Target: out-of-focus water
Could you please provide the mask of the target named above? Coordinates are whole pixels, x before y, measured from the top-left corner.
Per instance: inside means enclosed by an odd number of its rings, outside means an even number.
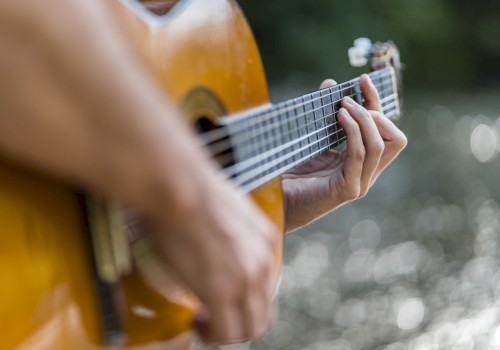
[[[274,326],[260,342],[230,347],[235,349],[344,350],[500,349],[500,177],[500,95],[498,91],[479,94],[441,95],[428,93],[407,102],[406,113],[401,126],[409,138],[409,145],[400,157],[383,175],[365,198],[345,206],[309,227],[287,237],[282,279],[277,299],[280,314]]]

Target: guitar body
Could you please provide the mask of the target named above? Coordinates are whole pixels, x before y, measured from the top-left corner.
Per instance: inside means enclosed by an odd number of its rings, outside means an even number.
[[[81,210],[75,192],[71,187],[6,161],[0,161],[0,277],[0,349],[100,349],[108,346],[104,344],[102,315],[93,271],[94,265],[88,233],[84,227]],[[112,4],[124,30],[164,89],[169,99],[185,112],[186,122],[201,125],[216,121],[218,117],[269,104],[268,93],[263,69],[256,44],[247,23],[235,3],[229,0],[183,0],[161,19],[163,23],[151,23],[135,11],[140,5],[130,7],[118,1]],[[140,272],[136,270],[113,285],[122,333],[114,341],[116,348],[153,349],[189,349],[193,343],[192,319],[197,303],[190,293],[177,284],[156,288],[148,286]],[[261,207],[283,232],[283,208],[280,179],[276,178],[250,193]],[[276,253],[276,265],[279,266],[282,250],[281,245]],[[150,19],[160,18],[150,13]]]

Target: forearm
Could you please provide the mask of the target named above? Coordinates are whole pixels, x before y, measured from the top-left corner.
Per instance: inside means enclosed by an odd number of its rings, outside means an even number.
[[[71,16],[60,15],[48,25],[41,23],[40,29],[19,37],[17,22],[13,20],[10,27],[5,23],[0,29],[0,75],[2,79],[0,86],[0,103],[2,110],[0,117],[0,152],[6,155],[36,166],[46,171],[82,184],[124,201],[137,205],[147,212],[159,207],[155,202],[178,193],[189,202],[190,190],[195,190],[187,182],[186,174],[198,175],[210,167],[209,162],[202,156],[186,128],[175,117],[176,113],[170,106],[149,74],[134,55],[113,23],[102,19],[85,28],[97,13],[86,12],[75,5]],[[183,198],[170,198],[170,203],[174,203]]]

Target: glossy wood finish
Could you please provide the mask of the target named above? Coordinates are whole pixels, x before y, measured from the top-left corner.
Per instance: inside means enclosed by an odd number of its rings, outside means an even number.
[[[85,235],[82,230],[79,211],[74,193],[70,188],[4,162],[0,162],[0,274],[2,283],[0,289],[0,349],[101,349],[100,324]],[[167,16],[167,20],[153,25],[145,21],[117,0],[113,6],[121,23],[172,101],[180,106],[190,92],[199,88],[206,88],[213,92],[223,104],[228,114],[268,104],[268,94],[263,70],[257,48],[248,25],[235,3],[227,0],[184,0]],[[197,303],[190,294],[179,285],[174,284],[155,289],[148,287],[139,273],[135,272],[120,282],[117,288],[123,304],[123,324],[126,336],[120,348],[155,349],[189,349],[193,341],[192,318]],[[280,179],[275,179],[252,193],[253,197],[283,232],[283,215]],[[276,270],[278,274],[282,250],[281,244],[276,253]],[[186,121],[192,121],[194,115],[185,115]]]
[[[100,339],[99,326],[95,296],[90,271],[91,262],[88,258],[87,242],[82,234],[82,229],[77,202],[73,193],[69,188],[33,174],[23,169],[17,168],[5,162],[0,162],[0,233],[2,241],[0,248],[0,349],[69,349],[73,343],[79,348],[98,343]]]

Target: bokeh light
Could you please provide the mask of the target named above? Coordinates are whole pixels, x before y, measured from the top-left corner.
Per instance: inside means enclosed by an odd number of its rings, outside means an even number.
[[[403,302],[397,313],[397,324],[400,329],[407,330],[413,329],[419,326],[423,320],[425,315],[425,307],[421,299],[415,298],[413,299],[409,299]]]
[[[498,137],[495,129],[485,124],[478,124],[474,129],[471,135],[470,141],[471,145],[471,149],[474,156],[481,162],[487,162],[493,159],[496,153],[497,149],[497,139]]]

